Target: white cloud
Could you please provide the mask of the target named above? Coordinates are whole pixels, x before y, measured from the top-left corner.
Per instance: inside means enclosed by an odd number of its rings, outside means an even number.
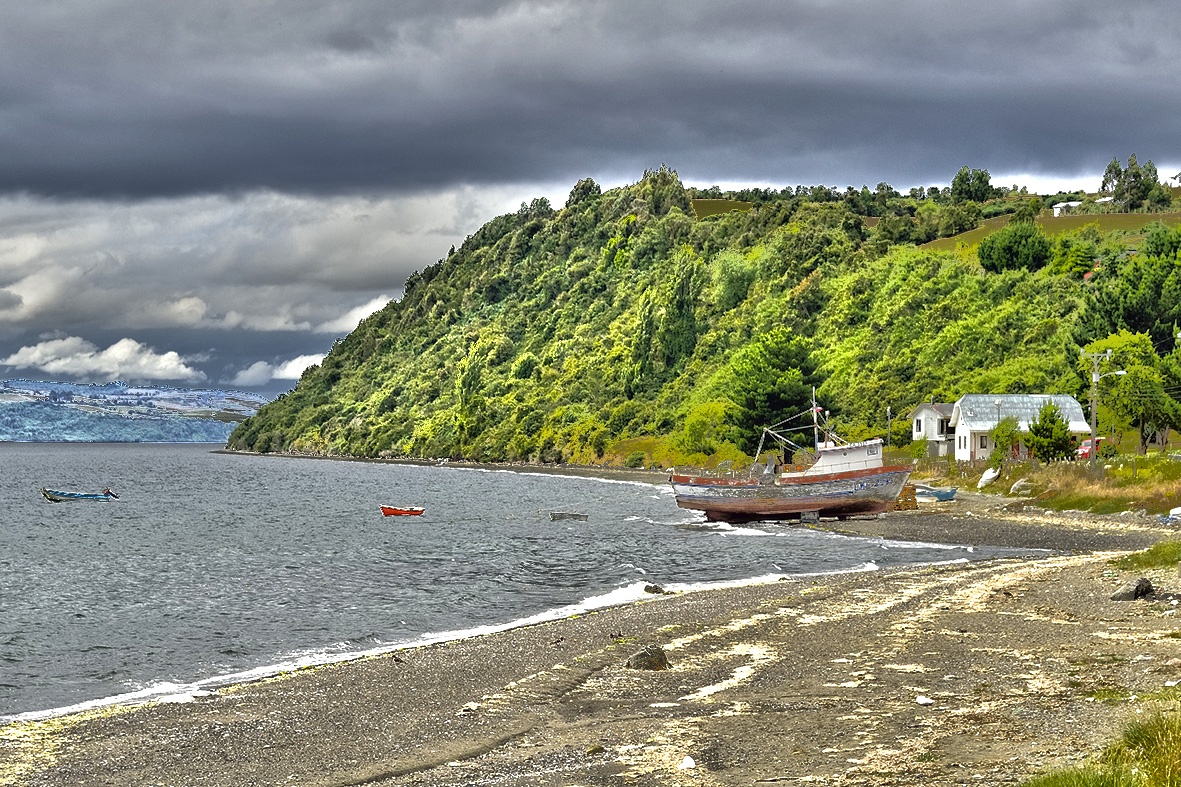
[[[273,367],[269,364],[263,361],[258,361],[247,368],[239,372],[230,382],[231,385],[252,387],[265,385],[271,381],[273,377]]]
[[[388,304],[391,298],[384,293],[364,304],[354,308],[337,318],[320,324],[314,330],[319,333],[347,334],[356,328],[362,320]]]
[[[230,385],[241,386],[262,386],[274,380],[298,380],[305,370],[309,367],[320,363],[325,356],[321,354],[311,354],[300,356],[276,365],[261,361],[256,362],[241,371],[230,381]]]
[[[229,329],[241,329],[253,331],[308,331],[312,326],[306,321],[295,321],[285,307],[280,307],[278,312],[260,313],[244,313],[234,310],[227,312],[224,317],[217,325]]]
[[[172,381],[197,382],[207,379],[205,374],[188,366],[177,352],[171,351],[161,354],[131,338],[122,339],[103,350],[76,335],[66,338],[46,340],[35,345],[26,346],[0,361],[1,364],[22,369],[35,369],[50,375],[65,375],[82,379],[168,380]]]

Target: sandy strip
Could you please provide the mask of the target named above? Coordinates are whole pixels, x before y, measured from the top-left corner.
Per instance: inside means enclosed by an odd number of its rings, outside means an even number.
[[[1181,589],[1175,570],[1148,575],[1162,589],[1157,601],[1111,602],[1110,593],[1130,576],[1114,571],[1095,547],[1132,549],[1173,534],[1144,521],[1026,521],[992,511],[968,517],[963,511],[836,523],[832,527],[927,540],[990,543],[1026,534],[1059,550],[1043,559],[1003,561],[815,578],[668,596],[551,623],[308,670],[224,690],[191,702],[116,709],[0,728],[0,785],[317,785],[621,784],[708,785],[791,783],[900,785],[1008,782],[1095,753],[1129,716],[1151,703],[1176,703],[1181,694],[1165,684],[1181,679],[1181,625],[1168,591]],[[664,647],[673,669],[657,672],[628,669],[625,660],[645,643]]]

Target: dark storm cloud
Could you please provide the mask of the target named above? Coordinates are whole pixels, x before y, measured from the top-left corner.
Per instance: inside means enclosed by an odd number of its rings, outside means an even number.
[[[161,381],[285,389],[363,316],[398,296],[409,272],[431,264],[489,219],[539,195],[560,205],[576,180],[590,175],[608,187],[637,180],[645,170],[667,163],[689,184],[946,185],[961,165],[986,168],[995,176],[1085,177],[1094,189],[1112,157],[1153,159],[1167,176],[1180,164],[1176,124],[1181,57],[1173,43],[1173,15],[1165,3],[1001,0],[989,4],[797,0],[457,2],[453,0],[13,0],[0,18],[0,376]]]
[[[1076,2],[962,4],[838,2],[597,2],[467,3],[309,2],[99,3],[66,0],[6,10],[0,41],[0,188],[52,195],[167,195],[265,188],[312,193],[427,189],[455,184],[569,180],[588,174],[633,176],[662,161],[697,176],[782,182],[945,181],[963,163],[1007,171],[1079,172],[1100,169],[1112,156],[1168,157],[1175,148],[1177,53],[1171,44],[1172,14],[1163,4]]]

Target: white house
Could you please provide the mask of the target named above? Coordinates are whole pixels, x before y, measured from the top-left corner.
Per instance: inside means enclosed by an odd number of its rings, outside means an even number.
[[[930,402],[921,404],[910,413],[912,428],[912,441],[926,440],[928,444],[928,456],[947,456],[952,450],[954,433],[950,425],[954,404]]]
[[[1080,403],[1069,395],[1035,394],[969,394],[961,397],[954,405],[950,421],[955,441],[954,458],[961,461],[987,459],[994,447],[991,432],[1003,418],[1013,416],[1017,421],[1019,430],[1028,432],[1029,424],[1036,419],[1041,409],[1047,401],[1053,402],[1058,408],[1071,433],[1089,434],[1089,424]]]

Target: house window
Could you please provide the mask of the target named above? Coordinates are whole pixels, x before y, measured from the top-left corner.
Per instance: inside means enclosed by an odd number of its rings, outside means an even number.
[[[987,449],[987,443],[988,439],[987,435],[981,435],[979,439],[979,449]]]
[[[914,424],[914,434],[920,434],[923,432],[923,428],[922,419],[915,419]]]
[[[947,435],[950,422],[950,419],[940,419],[938,427],[938,434],[941,436],[945,436]]]

